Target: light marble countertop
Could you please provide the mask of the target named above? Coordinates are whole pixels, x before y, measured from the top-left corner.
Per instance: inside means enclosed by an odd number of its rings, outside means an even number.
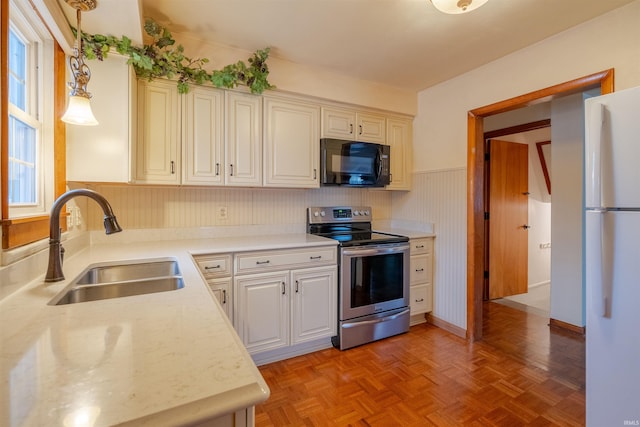
[[[289,235],[104,244],[94,245],[65,260],[64,271],[67,280],[51,284],[43,283],[45,265],[42,276],[0,302],[0,369],[2,373],[2,389],[0,393],[0,426],[45,426],[178,425],[215,417],[254,405],[269,398],[269,389],[218,303],[211,294],[190,254],[276,249],[337,244],[332,240],[305,234]],[[184,288],[172,291],[59,306],[47,305],[66,285],[92,263],[171,258],[178,261],[184,281]]]

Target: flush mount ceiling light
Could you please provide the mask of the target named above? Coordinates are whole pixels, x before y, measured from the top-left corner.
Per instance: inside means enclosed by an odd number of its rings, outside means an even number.
[[[84,125],[97,125],[98,123],[93,114],[91,109],[90,102],[91,95],[87,90],[87,85],[91,76],[90,68],[84,63],[84,57],[81,34],[81,12],[95,9],[97,4],[95,0],[64,0],[68,4],[77,10],[77,36],[76,45],[74,49],[74,55],[69,57],[69,64],[73,78],[73,82],[69,82],[70,94],[67,109],[61,120],[69,124]]]
[[[489,0],[431,0],[432,4],[440,11],[444,13],[451,14],[460,14],[464,13],[469,12],[478,8],[485,4]]]

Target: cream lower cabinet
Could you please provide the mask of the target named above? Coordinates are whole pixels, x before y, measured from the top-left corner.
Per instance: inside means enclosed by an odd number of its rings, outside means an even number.
[[[319,188],[318,169],[319,165],[320,113],[320,106],[316,104],[289,99],[264,96],[264,178],[263,185],[267,187],[312,188]]]
[[[240,337],[250,354],[254,355],[271,350],[289,349],[325,338],[328,345],[330,336],[335,335],[337,322],[337,283],[336,248],[332,246],[325,247],[243,253],[235,255],[234,296],[234,324]]]
[[[232,276],[233,272],[232,263],[232,254],[213,254],[211,255],[196,255],[193,257],[203,277],[206,281],[213,296],[217,299],[228,318],[233,320],[233,296],[232,292],[233,288],[232,284],[233,282]]]
[[[425,321],[423,314],[433,311],[433,238],[428,238],[410,239],[410,311],[412,324],[421,323]]]
[[[336,267],[320,267],[314,268],[235,277],[236,315],[236,329],[250,354],[286,347],[325,337],[330,337],[336,334],[337,293],[336,278]]]

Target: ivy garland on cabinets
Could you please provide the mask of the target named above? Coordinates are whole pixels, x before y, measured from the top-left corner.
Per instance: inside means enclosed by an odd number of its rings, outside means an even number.
[[[266,61],[268,57],[270,48],[258,50],[248,60],[248,66],[242,60],[210,73],[203,69],[203,65],[210,61],[206,58],[193,59],[184,55],[184,49],[182,45],[175,46],[175,41],[168,29],[158,24],[151,19],[147,19],[144,26],[145,32],[153,38],[153,43],[140,47],[133,46],[131,40],[125,36],[120,39],[116,37],[97,34],[82,34],[85,56],[89,59],[97,59],[102,60],[107,57],[109,51],[112,47],[120,54],[129,56],[128,63],[133,66],[138,77],[145,78],[150,81],[156,78],[171,78],[178,76],[177,86],[180,94],[188,93],[190,84],[203,84],[210,81],[216,87],[232,88],[242,84],[248,86],[253,94],[260,94],[265,90],[276,88],[267,81],[269,71]]]

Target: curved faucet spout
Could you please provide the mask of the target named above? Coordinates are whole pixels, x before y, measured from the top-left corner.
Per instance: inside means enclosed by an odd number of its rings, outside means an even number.
[[[62,208],[68,201],[77,196],[85,196],[91,198],[97,202],[103,210],[104,216],[104,225],[106,234],[110,234],[122,231],[120,227],[109,203],[103,196],[96,192],[88,189],[78,189],[69,191],[61,195],[53,204],[51,209],[50,222],[49,257],[47,272],[45,278],[45,282],[54,282],[64,280],[64,275],[62,269],[62,256],[60,220],[60,216]]]

